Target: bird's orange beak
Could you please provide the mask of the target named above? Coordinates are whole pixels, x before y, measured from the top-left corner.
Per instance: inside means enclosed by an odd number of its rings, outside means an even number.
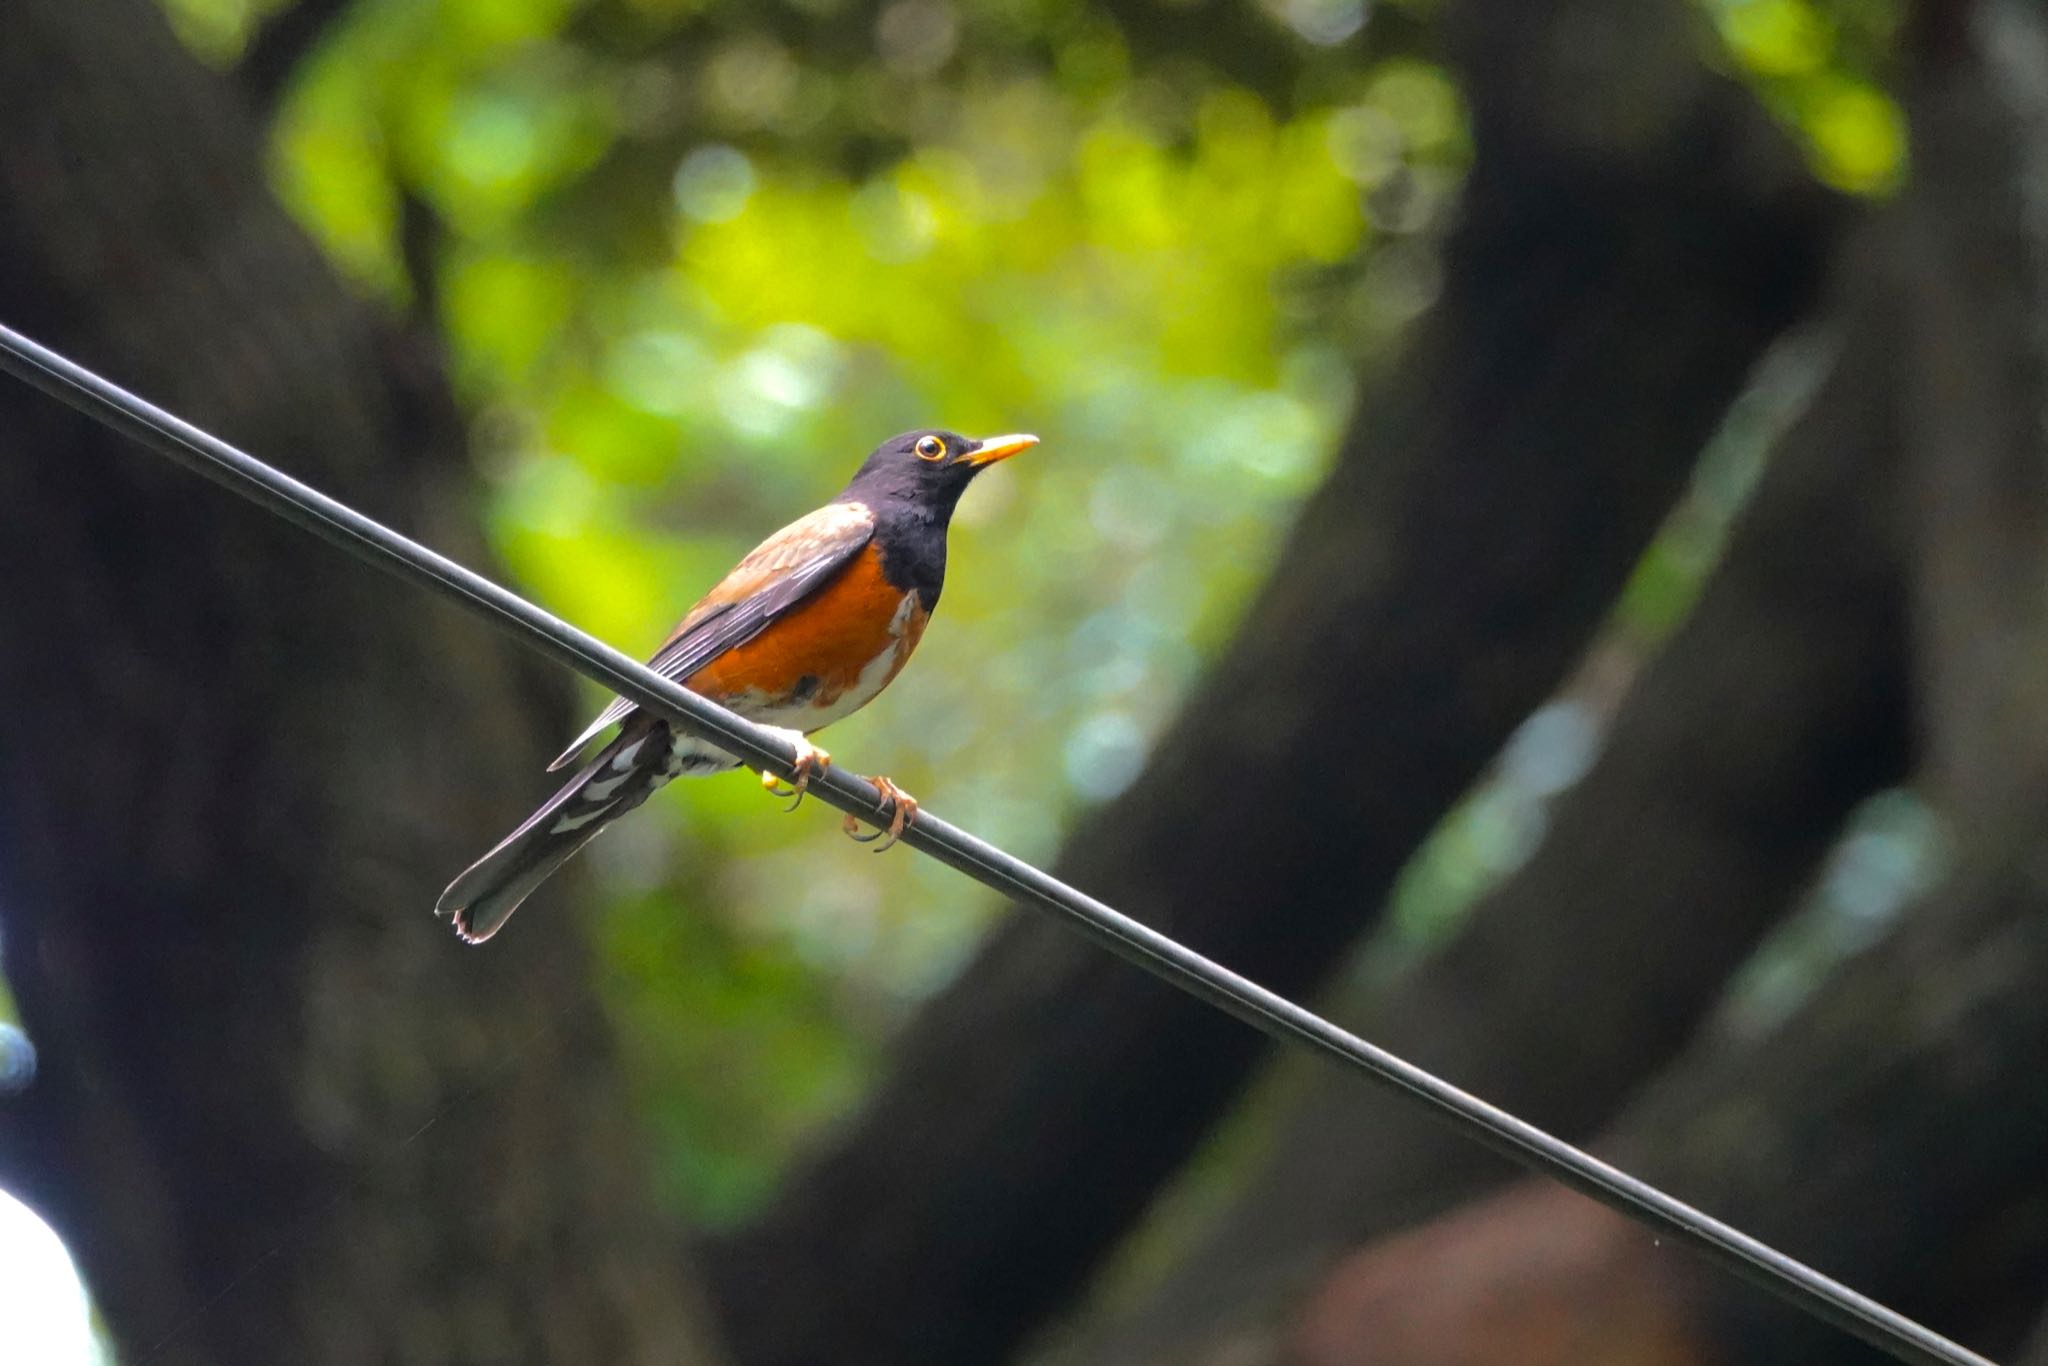
[[[976,467],[986,466],[1008,458],[1038,444],[1039,437],[1028,434],[1013,434],[986,439],[963,457],[966,463]]]

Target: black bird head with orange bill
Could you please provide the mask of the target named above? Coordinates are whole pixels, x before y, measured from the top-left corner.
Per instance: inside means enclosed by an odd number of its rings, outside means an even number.
[[[869,456],[835,502],[863,506],[872,512],[876,527],[874,542],[886,579],[900,587],[915,590],[927,614],[936,604],[944,576],[947,532],[951,517],[966,488],[985,469],[1036,444],[1037,437],[1022,434],[976,439],[938,428],[903,433],[881,444]]]
[[[1035,436],[1011,435],[976,440],[947,430],[927,429],[904,433],[881,444],[870,454],[841,496],[841,501],[860,501],[873,508],[885,503],[906,504],[932,514],[943,524],[972,480],[985,469],[1036,444]]]

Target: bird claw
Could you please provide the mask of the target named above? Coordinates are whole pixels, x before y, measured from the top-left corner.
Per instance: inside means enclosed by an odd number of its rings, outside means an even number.
[[[761,785],[771,796],[792,798],[784,812],[792,812],[800,806],[812,777],[831,765],[830,754],[811,743],[801,732],[775,728],[778,734],[792,745],[796,752],[793,783],[785,788],[779,775],[765,769],[760,772]]]
[[[897,843],[904,831],[919,811],[918,801],[886,777],[878,776],[869,779],[881,794],[884,805],[891,813],[887,828],[878,828],[871,834],[863,835],[858,832],[858,818],[849,812],[842,821],[843,832],[854,841],[866,844],[882,840],[872,852],[881,853]]]

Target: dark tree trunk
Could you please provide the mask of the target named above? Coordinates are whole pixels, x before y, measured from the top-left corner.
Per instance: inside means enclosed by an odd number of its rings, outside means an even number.
[[[1898,940],[1844,969],[1791,1025],[1769,1041],[1702,1050],[1657,1087],[1609,1144],[1620,1162],[1773,1244],[1998,1359],[2014,1348],[2035,1310],[2048,1254],[2048,1165],[2048,1095],[2039,1084],[2039,1060],[2048,1050],[2048,913],[2048,883],[2037,852],[1953,878]],[[1712,1359],[1761,1366],[1884,1358],[1854,1351],[1834,1329],[1690,1261],[1679,1299],[1713,1345]]]
[[[1545,841],[1527,863],[1476,907],[1455,937],[1350,1015],[1347,1026],[1530,1120],[1573,1137],[1590,1132],[1684,1044],[1731,972],[1799,894],[1852,806],[1907,773],[1905,624],[1895,486],[1892,332],[1859,312],[1832,373],[1784,439],[1693,613],[1630,691],[1589,774],[1553,808]],[[1346,1249],[1437,1213],[1514,1170],[1401,1098],[1341,1081],[1315,1066],[1306,1095],[1217,1226],[1126,1323],[1081,1329],[1065,1360],[1111,1363],[1184,1362],[1282,1332],[1298,1296]]]
[[[1915,601],[1928,759],[1926,786],[1952,831],[1948,876],[1889,940],[1846,964],[1787,1023],[1760,1040],[1715,1030],[1645,1093],[1602,1146],[1628,1168],[1996,1359],[2021,1350],[2038,1315],[2048,1254],[2048,1096],[2039,1079],[2048,1046],[2048,825],[2048,460],[2048,362],[2040,347],[2042,226],[2031,197],[2048,140],[2048,24],[2033,6],[1987,2],[1932,47],[1911,101],[1918,178],[1888,227],[1890,276],[1902,287],[1892,317],[1909,505],[1916,510]],[[1304,1315],[1295,1358],[1307,1366],[1448,1365],[1474,1339],[1556,1344],[1519,1360],[1644,1366],[1673,1361],[1773,1366],[1882,1359],[1826,1326],[1686,1257],[1651,1249],[1649,1235],[1561,1191],[1521,1189],[1365,1250],[1330,1279]]]
[[[1086,822],[1058,864],[1060,875],[1284,993],[1310,991],[1366,925],[1407,854],[1581,650],[1758,353],[1808,302],[1831,216],[1741,94],[1697,66],[1685,7],[1619,1],[1575,6],[1473,3],[1464,53],[1480,144],[1438,304],[1347,438],[1336,473],[1312,502],[1242,631],[1132,789]],[[891,1075],[859,1121],[794,1178],[766,1217],[720,1242],[714,1287],[740,1356],[756,1366],[994,1361],[1074,1290],[1228,1103],[1260,1053],[1248,1031],[1122,967],[1055,927],[1013,920],[900,1041]],[[1613,32],[1612,65],[1589,71],[1564,37],[1586,21]],[[1572,107],[1634,108],[1630,119],[1559,117],[1567,93]]]
[[[267,111],[280,102],[308,56],[325,40],[334,26],[345,17],[355,0],[291,0],[281,9],[270,15],[254,32],[235,72],[245,91],[260,108]]]
[[[32,1089],[0,1101],[0,1181],[45,1213],[71,1243],[124,1354],[170,1363],[704,1361],[676,1230],[650,1209],[636,1137],[572,918],[542,917],[487,955],[460,949],[428,912],[446,876],[501,831],[507,792],[538,788],[546,734],[566,719],[563,681],[507,644],[11,382],[0,389],[0,883],[9,975],[42,1061]],[[14,0],[0,25],[0,316],[368,510],[478,560],[459,424],[433,358],[400,343],[339,283],[266,192],[260,136],[238,91],[187,57],[149,0]]]
[[[2037,1320],[2025,1346],[2015,1359],[2016,1366],[2048,1366],[2048,1315]]]
[[[1764,1040],[1712,1037],[1676,1064],[1601,1147],[1631,1171],[1999,1361],[2009,1359],[2037,1314],[2048,1249],[2048,1099],[2039,1083],[2039,1061],[2048,1047],[2048,914],[2038,831],[2030,846],[1958,873],[1891,940],[1848,964],[1786,1025]],[[1508,1359],[1529,1366],[1797,1366],[1890,1359],[1561,1187],[1526,1183],[1369,1247],[1340,1264],[1308,1300],[1279,1359],[1297,1366],[1457,1366]]]

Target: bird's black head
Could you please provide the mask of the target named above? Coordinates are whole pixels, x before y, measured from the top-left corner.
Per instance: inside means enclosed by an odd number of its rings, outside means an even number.
[[[1038,443],[1032,435],[1009,435],[978,440],[940,429],[924,429],[901,434],[882,443],[866,460],[842,496],[876,507],[909,505],[941,522],[949,517],[966,487],[983,470]]]

